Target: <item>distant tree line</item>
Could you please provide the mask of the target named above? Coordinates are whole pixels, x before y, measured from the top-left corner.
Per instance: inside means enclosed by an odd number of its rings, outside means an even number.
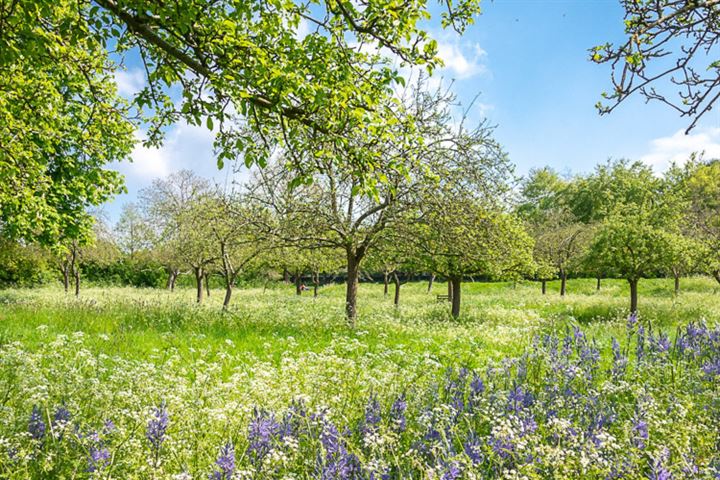
[[[386,296],[392,284],[395,304],[401,303],[401,286],[413,277],[429,278],[428,292],[435,277],[447,280],[451,314],[460,315],[462,282],[469,279],[536,280],[543,295],[549,280],[560,279],[560,295],[566,295],[568,276],[596,277],[599,290],[605,277],[628,280],[631,312],[638,310],[638,285],[642,278],[674,277],[676,294],[680,292],[680,278],[692,274],[711,274],[720,284],[720,161],[704,161],[695,157],[659,176],[641,162],[607,161],[590,174],[564,177],[549,168],[535,169],[514,186],[509,162],[484,125],[472,133],[440,129],[437,151],[427,152],[422,167],[403,175],[389,169],[378,198],[355,188],[352,176],[328,162],[312,182],[293,186],[293,176],[282,166],[282,158],[258,171],[246,184],[223,190],[189,171],[179,171],[141,191],[137,203],[126,204],[118,221],[112,228],[97,220],[92,241],[71,240],[49,248],[21,241],[2,240],[0,278],[2,285],[28,286],[61,279],[69,292],[79,293],[81,281],[174,289],[178,281],[194,285],[198,304],[210,293],[210,283],[224,288],[224,309],[231,304],[233,290],[240,280],[294,282],[299,296],[304,286],[316,296],[322,282],[338,277],[346,281],[346,315],[354,323],[357,313],[357,287],[361,278],[384,278]],[[426,98],[434,111],[448,99]],[[439,125],[428,119],[428,133]]]

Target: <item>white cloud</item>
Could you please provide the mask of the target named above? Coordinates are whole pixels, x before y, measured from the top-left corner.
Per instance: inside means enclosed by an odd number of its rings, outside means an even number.
[[[650,142],[648,153],[639,158],[659,172],[666,170],[672,162],[682,165],[689,159],[692,153],[704,153],[705,158],[720,158],[720,128],[704,128],[687,135],[681,130],[669,136],[655,139]]]
[[[487,67],[482,63],[487,54],[478,44],[468,46],[458,43],[438,42],[438,56],[443,60],[444,64],[443,70],[450,74],[451,77],[460,80],[469,78],[487,72]]]
[[[139,69],[131,69],[129,70],[117,70],[114,74],[115,81],[120,95],[129,97],[134,95],[144,88],[146,82],[145,73]]]

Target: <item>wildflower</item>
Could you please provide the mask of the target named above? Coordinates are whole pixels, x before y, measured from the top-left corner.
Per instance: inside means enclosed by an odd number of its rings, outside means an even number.
[[[233,442],[227,442],[221,449],[218,457],[215,463],[217,468],[210,477],[211,480],[230,480],[234,474],[235,468],[235,454]]]
[[[440,480],[456,480],[461,478],[462,472],[457,462],[452,462],[446,465],[443,473]]]
[[[268,415],[260,410],[256,409],[253,418],[250,423],[248,437],[249,442],[248,453],[252,455],[254,461],[260,461],[271,449],[275,439],[281,431],[281,426],[277,423],[272,415]]]
[[[154,409],[152,417],[147,424],[146,437],[151,444],[154,450],[158,450],[164,441],[168,425],[168,413],[164,402],[159,406]]]
[[[56,427],[65,424],[69,423],[71,419],[71,414],[63,405],[57,408],[55,413],[53,417],[53,427]]]
[[[110,462],[111,455],[108,449],[100,445],[91,447],[88,462],[88,472],[94,472],[102,470],[108,466]]]
[[[636,311],[633,311],[629,316],[627,320],[626,327],[629,335],[632,335],[632,332],[633,334],[638,323],[638,315]]]
[[[626,370],[628,361],[627,357],[622,354],[620,347],[616,339],[613,337],[612,341],[613,363],[611,371],[612,376],[616,379],[624,375]]]
[[[364,417],[361,423],[361,431],[365,434],[374,432],[381,420],[380,405],[375,395],[371,395],[366,405]]]
[[[114,432],[116,430],[116,426],[112,420],[109,419],[104,422],[103,427],[103,432],[107,434]]]
[[[637,448],[644,449],[646,445],[646,441],[649,439],[648,425],[645,421],[641,419],[636,417],[633,421],[633,427],[632,431],[633,435],[633,442]]]
[[[160,406],[154,409],[152,418],[148,421],[146,432],[146,437],[150,443],[153,455],[153,465],[157,468],[159,460],[160,450],[162,444],[165,440],[166,433],[168,425],[168,414],[164,400]]]
[[[478,465],[482,463],[484,459],[480,440],[474,432],[471,432],[468,437],[463,446],[466,454],[470,459],[474,465]]]
[[[390,418],[393,423],[394,428],[396,432],[401,432],[405,431],[406,427],[406,418],[405,414],[407,407],[407,403],[405,399],[405,395],[401,394],[393,403],[391,407],[390,414]]]
[[[666,469],[664,465],[668,458],[670,453],[666,447],[660,456],[660,457],[651,463],[651,469],[648,478],[650,480],[672,480],[672,475],[670,471]]]
[[[46,430],[46,425],[43,419],[42,413],[40,409],[35,405],[32,410],[28,426],[28,430],[34,440],[41,441],[44,437]]]

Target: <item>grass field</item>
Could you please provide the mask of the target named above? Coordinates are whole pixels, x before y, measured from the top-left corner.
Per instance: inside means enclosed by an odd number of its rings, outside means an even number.
[[[539,399],[547,389],[551,361],[559,361],[545,348],[549,338],[564,339],[577,347],[565,360],[577,355],[577,368],[595,361],[584,384],[572,387],[595,399],[606,386],[618,357],[611,347],[611,338],[618,338],[627,357],[638,362],[632,373],[648,385],[664,385],[667,369],[646,370],[638,349],[636,361],[626,317],[628,288],[626,282],[606,280],[597,292],[594,280],[570,280],[568,296],[559,298],[557,285],[550,283],[547,296],[541,295],[538,283],[465,283],[461,319],[450,320],[447,304],[435,302],[435,293],[444,293],[445,285],[438,282],[432,295],[421,282],[403,285],[399,309],[382,292],[382,285],[362,284],[359,292],[360,312],[356,330],[345,327],[342,285],[322,287],[319,297],[294,295],[292,286],[237,290],[230,312],[221,312],[222,291],[214,291],[204,306],[195,306],[191,290],[164,291],[123,288],[88,288],[76,299],[55,288],[0,291],[0,478],[205,478],[214,472],[223,475],[221,445],[232,445],[234,478],[605,478],[615,466],[617,451],[602,461],[582,458],[552,462],[544,469],[509,456],[489,440],[482,442],[484,463],[476,463],[464,439],[442,455],[420,451],[413,441],[430,428],[421,413],[410,419],[406,439],[390,427],[380,446],[367,444],[368,409],[376,402],[386,422],[401,397],[409,412],[426,412],[429,400],[448,403],[451,390],[461,384],[470,391],[461,403],[470,405],[473,388],[462,368],[483,373],[484,381],[506,400],[522,380],[540,389],[533,395]],[[640,323],[652,349],[666,331],[671,345],[686,324],[705,321],[709,326],[706,352],[690,360],[677,353],[671,377],[687,371],[676,390],[662,389],[654,395],[654,410],[666,403],[681,405],[689,384],[695,391],[683,406],[686,432],[672,422],[674,444],[654,445],[629,461],[625,478],[650,478],[654,461],[681,478],[706,478],[683,474],[683,455],[695,451],[698,471],[713,479],[717,450],[710,430],[718,424],[711,402],[719,377],[708,380],[703,372],[714,365],[712,328],[720,322],[720,293],[712,279],[683,279],[681,295],[673,296],[672,280],[646,280],[640,284]],[[313,414],[313,422],[354,428],[342,447],[347,469],[339,474],[340,450],[330,451],[321,433],[282,447],[273,422],[299,402]],[[640,409],[650,418],[652,412],[641,405],[648,393],[633,390],[632,398],[613,415],[626,419],[616,443],[632,442]],[[462,424],[475,438],[483,431],[498,442],[495,426]],[[550,435],[547,405],[532,418],[544,435]],[[537,377],[527,379],[517,358],[537,361]],[[169,412],[160,441],[152,441],[151,429]],[[323,462],[305,451],[314,440],[324,450]],[[512,419],[528,419],[516,411],[501,410]],[[627,379],[613,388],[640,388]],[[499,396],[491,396],[484,415],[488,415]],[[588,351],[598,351],[596,361],[583,358]],[[353,461],[363,465],[361,473],[353,474]],[[269,444],[262,449],[256,445],[259,438]],[[699,408],[708,418],[694,418]],[[102,428],[110,420],[113,433]]]

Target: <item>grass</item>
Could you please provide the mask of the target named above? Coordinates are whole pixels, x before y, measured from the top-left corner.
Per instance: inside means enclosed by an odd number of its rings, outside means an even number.
[[[0,291],[0,478],[102,478],[88,471],[93,449],[110,448],[113,461],[100,469],[115,478],[187,478],[180,473],[193,472],[192,478],[209,478],[219,447],[233,441],[243,468],[259,469],[257,475],[238,478],[272,478],[247,459],[249,427],[261,411],[279,415],[300,398],[317,423],[308,432],[336,423],[342,432],[354,431],[344,440],[368,467],[375,461],[390,462],[413,473],[401,478],[440,478],[438,472],[457,462],[489,479],[521,467],[534,476],[537,472],[523,458],[541,458],[555,474],[533,478],[604,478],[618,462],[628,465],[637,478],[646,478],[648,465],[665,458],[664,445],[671,445],[674,471],[679,472],[684,455],[693,453],[708,472],[720,471],[712,462],[717,450],[710,442],[720,415],[711,412],[716,389],[703,370],[717,352],[704,342],[703,356],[689,357],[679,350],[649,355],[647,362],[634,354],[637,334],[631,339],[626,328],[627,282],[606,279],[598,292],[593,278],[569,282],[569,294],[561,299],[557,282],[551,282],[544,297],[537,283],[465,283],[461,317],[451,320],[447,303],[436,303],[435,294],[446,292],[442,282],[428,295],[425,283],[404,284],[398,309],[378,284],[361,284],[357,328],[348,328],[343,316],[343,285],[322,287],[319,298],[295,295],[292,285],[277,285],[269,289],[237,289],[230,312],[221,311],[222,291],[213,291],[207,303],[197,306],[192,289],[164,290],[120,288],[87,288],[78,299],[55,288]],[[678,327],[703,320],[712,326],[720,323],[720,291],[710,278],[683,279],[681,295],[674,296],[672,280],[647,280],[640,283],[641,322],[673,337]],[[491,447],[509,425],[529,413],[506,410],[517,381],[539,398],[532,413],[540,425],[529,444],[538,449],[509,463]],[[613,455],[586,444],[569,447],[555,445],[558,424],[547,415],[554,410],[583,429],[600,406],[617,412],[620,419],[608,431],[618,442]],[[384,430],[382,441],[371,448],[357,430],[373,398],[378,398],[385,416],[396,398],[408,399],[408,431],[403,435]],[[454,390],[468,381],[447,373],[449,367],[468,367],[484,376],[489,392],[477,412],[451,416]],[[299,437],[302,448],[278,447],[277,472],[292,471],[298,475],[278,478],[317,478],[317,437]],[[428,436],[427,405],[452,431],[457,444],[437,458],[420,455],[414,446],[417,438]],[[148,464],[149,446],[146,434],[159,405],[167,405],[171,421],[159,464]],[[31,439],[32,418],[40,418],[51,427],[60,408],[69,411],[73,420],[64,427],[67,440],[55,433]],[[480,433],[488,465],[471,467],[462,445]],[[607,373],[618,359],[610,349],[610,337],[617,337],[632,364],[618,379]],[[651,447],[647,451],[633,446],[638,411],[651,426]],[[686,419],[668,424],[664,412],[680,403]],[[583,454],[599,455],[592,465],[599,474],[587,474]],[[571,344],[570,354],[552,354],[547,338],[555,338],[563,352]],[[114,433],[100,433],[107,419],[115,423]],[[565,330],[578,325],[590,339]],[[567,446],[581,438],[570,434]],[[526,435],[516,424],[513,435]],[[532,341],[543,333],[543,342]]]
[[[226,351],[246,352],[264,360],[278,362],[289,349],[295,352],[321,352],[339,338],[361,340],[368,349],[402,346],[435,356],[442,362],[477,364],[491,358],[497,359],[514,354],[525,348],[534,334],[565,329],[568,325],[582,325],[587,333],[601,340],[613,335],[622,335],[628,300],[626,281],[604,280],[600,291],[595,290],[595,279],[576,279],[569,282],[569,294],[564,298],[559,296],[557,282],[549,282],[547,295],[541,295],[537,283],[466,283],[463,288],[462,317],[456,321],[449,318],[447,304],[435,302],[435,293],[444,293],[445,284],[436,283],[433,294],[426,294],[426,284],[418,282],[402,286],[400,308],[392,306],[392,294],[384,298],[381,284],[362,284],[359,293],[359,322],[354,331],[347,328],[343,318],[343,285],[332,285],[322,288],[317,299],[309,293],[296,297],[292,286],[281,285],[271,289],[243,289],[235,292],[232,310],[221,312],[222,291],[214,291],[202,306],[195,306],[193,289],[182,289],[172,292],[148,289],[116,288],[88,288],[76,299],[55,288],[28,290],[7,290],[0,292],[0,343],[19,341],[31,349],[50,336],[81,331],[89,335],[89,347],[95,351],[141,359],[171,351],[187,356],[199,349]],[[640,288],[641,316],[653,327],[671,331],[679,324],[705,319],[712,323],[720,320],[720,296],[715,282],[707,278],[683,279],[681,295],[674,297],[672,281],[664,279],[643,280]]]

